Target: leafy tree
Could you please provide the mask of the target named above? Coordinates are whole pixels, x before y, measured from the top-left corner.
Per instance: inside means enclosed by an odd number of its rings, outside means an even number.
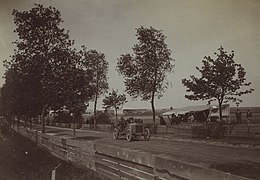
[[[118,60],[117,67],[118,72],[124,76],[125,80],[126,91],[133,98],[141,97],[142,101],[150,101],[153,113],[153,122],[155,128],[155,104],[154,106],[155,97],[160,98],[163,94],[167,88],[169,84],[166,80],[166,74],[172,72],[174,66],[172,63],[173,59],[170,57],[171,51],[167,46],[165,42],[166,37],[161,30],[157,30],[152,27],[148,28],[141,27],[137,29],[137,37],[138,43],[133,46],[134,55],[126,54],[122,55]]]
[[[244,68],[239,64],[234,61],[234,50],[229,54],[225,51],[223,47],[218,48],[219,53],[215,53],[217,59],[213,59],[209,56],[205,56],[202,62],[203,64],[202,68],[195,67],[201,75],[201,77],[196,77],[193,75],[189,77],[192,79],[183,79],[182,81],[183,85],[187,87],[187,92],[193,93],[189,95],[185,95],[186,98],[190,100],[217,100],[219,106],[220,118],[222,121],[222,103],[226,103],[230,100],[238,104],[243,101],[238,98],[242,95],[250,93],[254,91],[254,89],[248,89],[244,88],[242,91],[241,87],[246,87],[251,85],[251,82],[247,82],[245,77],[246,73]]]
[[[106,112],[102,112],[98,111],[97,114],[97,118],[96,116],[97,120],[97,124],[109,124],[111,123],[111,119],[109,114]],[[95,117],[93,116],[92,115],[88,121],[89,124],[93,124],[94,123],[94,119]]]
[[[91,50],[87,51],[85,46],[83,46],[83,48],[80,52],[81,55],[83,59],[82,63],[85,68],[88,68],[92,70],[93,74],[92,86],[94,93],[93,102],[94,100],[94,129],[96,129],[97,119],[97,103],[99,96],[107,92],[108,88],[108,79],[107,75],[108,71],[108,63],[105,59],[105,55],[102,53],[100,53],[95,50]]]
[[[19,39],[15,43],[17,46],[17,50],[10,64],[13,66],[17,67],[20,77],[32,91],[31,93],[32,97],[30,101],[31,105],[35,103],[40,105],[42,112],[42,130],[44,133],[44,116],[48,107],[57,108],[65,105],[72,110],[80,104],[83,108],[85,103],[92,95],[91,84],[93,76],[90,70],[82,69],[80,55],[75,51],[77,50],[71,48],[75,41],[69,39],[68,31],[60,27],[62,21],[60,12],[55,7],[44,7],[36,3],[35,7],[28,11],[21,11],[13,10],[14,20]]]
[[[123,105],[124,104],[127,102],[126,95],[124,94],[118,94],[118,91],[112,90],[112,92],[110,92],[108,96],[105,97],[105,99],[103,99],[103,104],[106,110],[107,109],[114,108],[116,115],[116,123],[117,121],[117,113],[118,109],[120,109]]]
[[[37,85],[36,87],[37,82],[36,81],[34,86],[31,86],[32,83],[34,83],[33,79],[29,78],[28,74],[22,75],[20,67],[17,66],[17,64],[9,64],[5,61],[6,68],[8,69],[5,74],[5,83],[1,89],[2,98],[1,103],[4,108],[3,116],[4,115],[9,115],[26,116],[25,122],[26,120],[26,122],[33,117],[38,115],[40,110],[40,106],[37,102],[38,93]],[[17,57],[17,54],[12,57]]]
[[[11,56],[11,60],[7,61],[7,60],[4,61],[4,65],[6,69],[5,76],[5,83],[3,89],[3,99],[5,99],[5,103],[6,109],[9,114],[18,115],[25,115],[27,118],[38,115],[40,114],[42,107],[42,103],[41,99],[43,90],[42,89],[42,79],[43,77],[42,72],[43,66],[37,56],[33,56],[25,46],[23,40],[18,40],[14,42],[17,46],[17,49],[14,50],[14,55]]]
[[[19,81],[14,81],[14,79],[17,79],[17,74],[14,69],[10,69],[9,71],[5,73],[5,83],[1,88],[1,105],[2,109],[1,115],[5,116],[9,114],[19,114],[19,112],[17,112],[17,106],[16,99],[18,99],[21,91],[19,91],[21,86],[20,85]]]

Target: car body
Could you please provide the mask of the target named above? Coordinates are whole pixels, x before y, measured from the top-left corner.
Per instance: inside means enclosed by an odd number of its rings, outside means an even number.
[[[142,120],[138,119],[137,119],[129,118],[131,119],[124,120],[116,124],[114,129],[113,132],[113,137],[114,139],[118,139],[119,136],[125,136],[127,140],[129,142],[134,138],[142,136],[144,137],[144,140],[149,140],[151,135],[150,130],[150,129],[143,124]]]

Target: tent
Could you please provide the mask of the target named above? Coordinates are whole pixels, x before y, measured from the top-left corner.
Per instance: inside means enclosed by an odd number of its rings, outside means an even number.
[[[167,116],[168,118],[172,116],[173,115],[177,116],[179,115],[192,114],[196,114],[197,118],[201,121],[206,121],[208,118],[208,116],[213,117],[218,116],[219,113],[218,106],[214,105],[201,105],[197,106],[190,106],[179,108],[174,109],[170,111],[168,111],[162,114],[162,116]],[[227,104],[223,105],[222,106],[222,111],[224,116],[229,116],[229,105],[225,105]]]
[[[203,111],[208,110],[211,108],[215,108],[215,106],[203,105],[199,106],[190,106],[179,108],[174,109],[170,111],[166,112],[161,115],[165,116],[169,116],[173,114],[177,115],[179,114],[183,114],[183,115],[187,113],[199,112]]]

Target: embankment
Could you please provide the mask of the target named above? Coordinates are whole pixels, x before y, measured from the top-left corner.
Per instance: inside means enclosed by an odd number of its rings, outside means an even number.
[[[15,130],[22,135],[28,138],[47,150],[60,159],[73,163],[80,167],[90,169],[112,179],[167,179],[171,180],[182,179],[192,179],[196,180],[207,179],[215,180],[219,179],[232,180],[245,180],[249,178],[242,177],[228,173],[202,167],[197,165],[191,164],[176,160],[171,157],[161,154],[154,154],[136,149],[131,149],[119,147],[115,145],[105,145],[94,140],[79,139],[54,137],[50,135],[43,134],[38,131],[15,127]]]

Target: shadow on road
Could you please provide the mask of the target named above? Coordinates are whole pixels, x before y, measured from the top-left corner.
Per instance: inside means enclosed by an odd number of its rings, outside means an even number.
[[[74,137],[70,139],[77,140],[82,140],[91,141],[92,140],[101,139],[101,137],[87,136],[83,136],[85,137]]]
[[[235,163],[233,162],[231,163],[215,164],[210,165],[210,169],[211,168],[225,172],[227,172],[238,175],[254,179],[260,180],[260,163],[247,161],[243,161],[245,162],[239,162]]]

